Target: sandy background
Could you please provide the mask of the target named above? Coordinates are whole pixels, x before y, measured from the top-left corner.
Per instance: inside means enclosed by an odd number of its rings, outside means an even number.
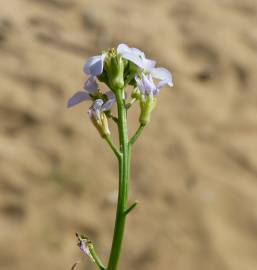
[[[144,50],[150,58],[158,60],[158,64],[172,70],[175,83],[174,89],[164,89],[158,97],[158,104],[151,122],[133,150],[131,189],[130,198],[140,200],[140,205],[128,218],[126,237],[120,269],[135,270],[257,270],[257,53],[257,2],[253,0],[166,0],[125,1],[111,0],[94,1],[80,0],[0,0],[0,250],[0,270],[44,270],[69,269],[75,261],[81,260],[77,269],[94,270],[95,266],[81,254],[76,245],[75,231],[84,232],[93,240],[100,255],[106,260],[110,249],[115,211],[115,192],[117,188],[116,161],[106,144],[102,141],[88,119],[86,103],[71,110],[66,109],[66,99],[82,86],[85,79],[82,69],[85,59],[101,50],[124,42]],[[130,118],[131,134],[137,124],[137,110],[132,110]]]

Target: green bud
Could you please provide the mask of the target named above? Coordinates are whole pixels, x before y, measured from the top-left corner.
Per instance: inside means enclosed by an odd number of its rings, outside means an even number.
[[[149,123],[150,122],[150,118],[152,110],[154,109],[156,105],[156,101],[157,101],[155,97],[151,95],[145,97],[141,97],[140,104],[141,112],[139,117],[139,121],[141,125],[145,125]]]
[[[120,89],[124,87],[124,65],[123,60],[121,56],[117,54],[115,50],[111,50],[108,54],[105,61],[105,68],[108,80],[108,84],[110,88],[114,91],[117,89]]]

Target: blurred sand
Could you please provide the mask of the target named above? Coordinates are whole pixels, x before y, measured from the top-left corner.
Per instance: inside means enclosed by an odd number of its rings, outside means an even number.
[[[130,198],[140,200],[140,206],[129,216],[126,234],[121,269],[166,270],[257,270],[257,88],[257,2],[253,0],[172,0],[119,1],[53,0],[1,0],[0,23],[0,200],[0,270],[44,270],[69,269],[75,261],[81,260],[77,269],[96,269],[87,258],[83,257],[76,246],[75,231],[84,232],[94,241],[101,256],[106,260],[110,249],[115,211],[115,206],[112,202],[117,188],[116,162],[107,146],[100,139],[86,115],[87,103],[70,110],[66,109],[66,99],[84,84],[85,77],[82,71],[83,63],[88,56],[97,54],[101,50],[123,42],[144,50],[149,58],[158,59],[158,64],[172,70],[175,82],[174,89],[164,89],[159,96],[158,104],[151,122],[138,142],[133,152],[131,188]],[[137,124],[137,111],[132,109],[130,121],[131,134]]]

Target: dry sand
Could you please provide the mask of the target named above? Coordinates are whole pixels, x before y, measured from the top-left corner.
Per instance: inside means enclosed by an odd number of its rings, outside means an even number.
[[[96,270],[88,258],[84,258],[76,246],[74,231],[84,232],[93,240],[101,256],[106,260],[110,249],[115,211],[115,193],[117,189],[116,161],[89,121],[86,112],[88,103],[71,110],[66,109],[66,99],[82,86],[85,77],[82,72],[83,63],[88,56],[97,54],[101,50],[124,42],[144,50],[149,58],[158,59],[158,64],[172,70],[175,83],[174,89],[164,89],[158,97],[158,104],[151,122],[138,142],[133,152],[130,200],[140,200],[140,206],[129,216],[122,260],[120,269],[149,270],[257,270],[257,38],[257,2],[253,0],[166,0],[124,1],[50,0],[1,0],[0,19],[0,188],[0,270],[44,270],[69,269],[76,260],[81,261],[77,269]],[[137,124],[137,109],[131,111],[130,124],[131,134]]]

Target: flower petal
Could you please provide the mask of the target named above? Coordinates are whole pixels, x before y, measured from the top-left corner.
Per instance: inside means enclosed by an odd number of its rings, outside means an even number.
[[[98,86],[96,81],[96,77],[94,76],[90,76],[86,81],[84,85],[84,89],[88,91],[90,93],[92,93],[98,90]]]
[[[88,113],[90,118],[95,118],[97,120],[101,119],[100,118],[101,108],[103,104],[104,103],[102,99],[99,99],[95,100],[90,108],[89,107]]]
[[[117,49],[117,52],[121,54],[123,57],[124,58],[132,62],[138,66],[142,69],[146,70],[147,71],[151,71],[149,70],[155,67],[156,61],[151,60],[146,58],[144,52],[136,48],[131,48],[129,47],[125,44],[120,44]]]
[[[119,44],[117,48],[117,52],[120,54],[126,53],[130,53],[141,57],[144,58],[145,58],[145,54],[140,50],[136,48],[131,47],[133,48],[131,48],[127,45],[123,43],[121,44]]]
[[[87,241],[84,241],[84,240],[80,242],[79,247],[82,252],[86,255],[90,257],[91,257],[91,254],[89,249],[87,245]]]
[[[116,101],[115,99],[110,99],[104,103],[102,107],[102,111],[106,111],[110,110],[112,106],[113,106]]]
[[[167,69],[163,68],[154,68],[150,70],[151,75],[152,73],[153,78],[160,79],[160,80],[164,80],[167,82],[164,84],[168,84],[171,88],[173,85],[172,76],[170,72]]]
[[[116,101],[116,99],[114,93],[111,91],[106,92],[105,94],[108,98],[108,100],[104,103],[102,107],[102,111],[106,111],[110,110],[112,106],[113,106]]]
[[[143,52],[140,50],[136,48],[130,48],[131,52],[135,53],[136,54],[142,58],[142,59],[146,57],[145,56],[144,52]]]
[[[155,94],[157,90],[156,88],[157,88],[154,82],[153,81],[151,74],[145,75],[143,72],[142,75],[142,79],[139,79],[137,76],[135,79],[137,83],[138,87],[140,91],[143,95],[153,95]]]
[[[166,85],[169,85],[170,87],[170,82],[167,78],[166,80],[161,80],[157,85],[157,87],[159,90]]]
[[[88,92],[84,91],[79,91],[77,92],[69,99],[67,104],[68,108],[76,105],[79,103],[84,101],[87,100],[91,99],[91,98]]]
[[[125,52],[130,52],[131,50],[130,49],[126,44],[122,43],[118,45],[117,50],[118,53],[121,54]]]
[[[106,56],[106,54],[101,54],[103,55],[94,56],[89,58],[87,62],[85,63],[84,68],[84,72],[89,75],[96,76],[100,75],[103,72],[104,60]]]
[[[151,71],[149,70],[153,69],[156,64],[156,61],[145,58],[143,60],[144,69],[147,71]]]
[[[141,79],[140,80],[138,76],[136,76],[135,79],[138,87],[140,91],[144,96],[145,92],[145,88],[143,83]]]
[[[104,94],[109,98],[107,99],[115,99],[115,95],[114,94],[112,91],[109,91]]]
[[[142,59],[139,57],[140,56],[132,52],[125,52],[121,53],[121,54],[123,58],[128,60],[132,62],[139,67],[142,68],[144,67]]]
[[[102,99],[96,99],[93,104],[92,107],[95,111],[100,111],[103,104],[104,103]]]
[[[156,87],[153,81],[151,74],[150,73],[147,77],[143,72],[142,77],[142,82],[144,86],[145,93],[148,95],[153,94],[153,93],[156,89]]]

